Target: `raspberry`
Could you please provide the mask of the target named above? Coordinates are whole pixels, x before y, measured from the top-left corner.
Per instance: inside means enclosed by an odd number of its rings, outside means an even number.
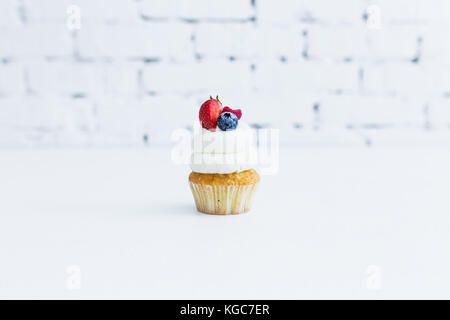
[[[230,112],[236,115],[239,120],[240,120],[242,115],[242,111],[239,109],[234,109],[234,110],[227,106],[223,108],[222,112]]]

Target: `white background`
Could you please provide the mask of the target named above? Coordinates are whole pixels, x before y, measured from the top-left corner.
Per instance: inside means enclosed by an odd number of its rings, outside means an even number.
[[[170,149],[98,150],[20,150],[0,152],[1,195],[0,238],[0,298],[197,298],[202,299],[383,298],[448,298],[450,260],[448,250],[450,224],[448,198],[449,171],[442,170],[450,162],[450,151],[434,149],[398,149],[322,148],[302,150],[286,148],[280,152],[281,167],[277,175],[263,176],[251,213],[234,216],[212,216],[196,212],[187,183],[188,167],[170,164]],[[81,273],[73,274],[71,266],[76,266]]]
[[[341,0],[253,0],[208,1],[204,0],[117,0],[1,0],[0,5],[0,298],[419,298],[449,298],[449,210],[450,77],[449,60],[450,2],[445,0]],[[251,213],[223,218],[196,213],[187,182],[188,166],[173,164],[171,133],[181,128],[190,130],[201,103],[211,94],[219,94],[226,105],[243,108],[243,118],[254,126],[280,129],[279,172],[263,178]],[[72,12],[66,12],[72,4],[81,9],[80,29]]]

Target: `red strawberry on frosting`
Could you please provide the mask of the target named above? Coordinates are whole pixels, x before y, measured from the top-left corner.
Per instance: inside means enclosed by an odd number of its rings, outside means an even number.
[[[204,102],[201,106],[199,113],[199,119],[203,128],[210,130],[217,128],[217,119],[219,115],[222,111],[221,103],[218,96],[214,100],[210,95],[210,99]]]
[[[222,112],[230,112],[236,115],[239,120],[240,120],[242,115],[242,111],[239,109],[234,109],[234,110],[227,106],[225,106],[222,110]]]

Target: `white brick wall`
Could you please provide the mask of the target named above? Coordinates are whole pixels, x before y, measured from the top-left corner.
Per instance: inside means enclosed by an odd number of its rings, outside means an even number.
[[[450,133],[450,1],[444,0],[213,0],[1,0],[0,5],[0,147],[21,146],[161,145],[170,143],[171,132],[178,127],[189,128],[201,103],[211,94],[219,94],[229,106],[243,108],[245,120],[251,123],[279,128],[282,142],[288,144],[343,144],[380,145],[394,143],[430,142],[434,135],[439,142],[447,143]],[[69,29],[67,7],[77,4],[81,10],[81,30]],[[372,5],[379,7],[380,19],[376,20],[367,10]]]

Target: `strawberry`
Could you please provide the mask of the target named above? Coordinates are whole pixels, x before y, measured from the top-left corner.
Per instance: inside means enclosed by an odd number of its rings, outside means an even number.
[[[242,111],[239,109],[234,109],[234,110],[227,106],[225,106],[222,110],[222,112],[230,112],[236,115],[239,120],[240,120],[242,115]]]
[[[217,128],[217,119],[219,115],[222,111],[221,103],[218,96],[214,100],[210,95],[210,99],[204,102],[201,106],[199,113],[199,119],[203,128],[210,130]]]

